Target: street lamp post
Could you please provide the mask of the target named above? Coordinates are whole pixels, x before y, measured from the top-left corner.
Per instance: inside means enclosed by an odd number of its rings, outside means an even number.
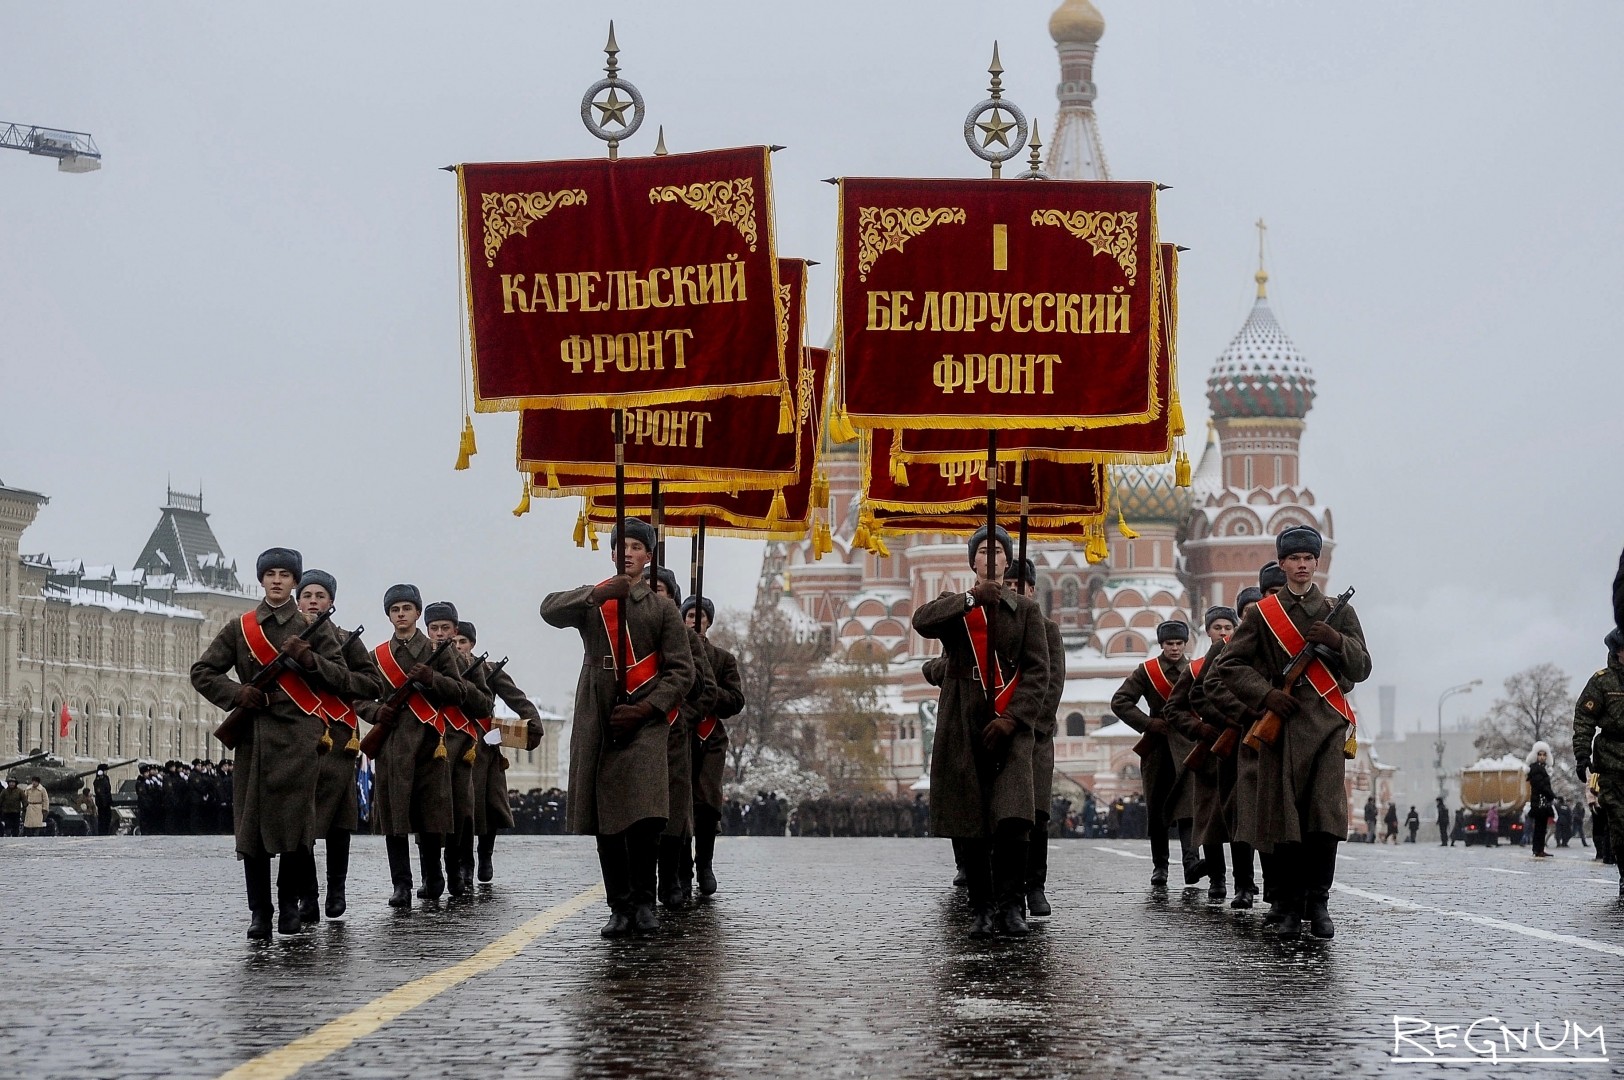
[[[1436,755],[1435,766],[1438,784],[1438,797],[1446,796],[1446,776],[1443,765],[1445,746],[1442,737],[1442,709],[1444,701],[1452,696],[1471,692],[1473,688],[1482,684],[1482,679],[1478,678],[1466,683],[1446,689],[1439,697],[1437,708],[1437,740],[1435,744]]]

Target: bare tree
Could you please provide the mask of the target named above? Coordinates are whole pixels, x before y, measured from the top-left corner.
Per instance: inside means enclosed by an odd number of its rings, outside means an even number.
[[[1521,758],[1526,756],[1535,742],[1543,740],[1552,747],[1550,770],[1553,784],[1563,794],[1573,797],[1580,795],[1571,743],[1571,728],[1575,701],[1569,690],[1570,678],[1553,663],[1543,663],[1517,673],[1505,680],[1503,696],[1495,700],[1480,724],[1480,732],[1474,744],[1479,753],[1488,756],[1514,755]]]
[[[738,660],[745,701],[743,711],[727,723],[731,782],[742,785],[764,748],[791,750],[787,743],[794,735],[790,721],[796,704],[812,696],[816,688],[814,670],[827,651],[822,639],[799,634],[787,616],[774,605],[759,604],[751,614],[744,634],[729,629],[738,622],[731,619],[711,633],[715,644],[733,653]]]
[[[832,792],[847,794],[879,790],[885,762],[880,747],[883,725],[890,725],[890,718],[882,706],[883,675],[876,665],[856,663],[827,664],[819,675],[812,711],[797,724],[796,755],[803,767],[825,777]]]

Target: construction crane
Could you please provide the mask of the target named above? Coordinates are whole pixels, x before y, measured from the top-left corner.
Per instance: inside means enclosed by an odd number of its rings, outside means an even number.
[[[85,173],[100,169],[102,156],[91,135],[87,133],[0,121],[0,148],[17,149],[33,155],[56,158],[60,172]]]

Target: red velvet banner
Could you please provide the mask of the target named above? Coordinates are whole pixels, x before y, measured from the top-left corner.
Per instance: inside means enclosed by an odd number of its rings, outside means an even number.
[[[891,459],[890,449],[895,432],[878,428],[864,437],[865,505],[873,509],[916,514],[950,514],[983,512],[986,504],[986,460],[911,465],[899,469]],[[998,463],[998,505],[1000,513],[1019,514],[1022,493],[1017,478],[1026,484],[1032,516],[1097,517],[1105,512],[1104,466],[1092,464],[1065,465],[1047,461]]]
[[[1175,436],[1183,433],[1182,410],[1176,399],[1177,379],[1176,349],[1177,333],[1177,245],[1160,244],[1163,281],[1158,289],[1160,312],[1156,383],[1158,415],[1146,423],[1099,428],[1017,429],[999,432],[998,451],[999,460],[1038,459],[1059,462],[1097,462],[1109,464],[1159,464],[1172,460]],[[906,428],[891,449],[893,457],[909,464],[986,459],[986,432],[967,429]]]
[[[779,397],[743,397],[624,409],[626,479],[698,484],[706,490],[778,489],[794,481],[799,465],[800,443],[794,411],[786,411]],[[518,468],[542,478],[537,491],[549,495],[582,493],[582,488],[600,488],[615,475],[612,408],[570,411],[525,409],[521,414],[518,438]],[[784,315],[779,330],[799,379],[804,352],[805,259],[780,259],[779,273]]]
[[[805,349],[809,361],[798,391],[798,424],[802,467],[796,477],[778,492],[761,490],[743,491],[733,494],[716,491],[667,491],[662,484],[663,527],[682,533],[696,528],[702,517],[706,519],[708,532],[765,539],[797,539],[805,537],[813,512],[827,507],[812,505],[813,478],[819,471],[816,456],[821,440],[821,420],[824,410],[830,355],[826,349]],[[597,494],[588,501],[587,516],[594,525],[609,527],[616,521],[612,488],[606,493]],[[627,513],[648,519],[652,505],[647,485],[626,494]],[[774,503],[781,494],[783,502],[775,508]]]
[[[1066,428],[1143,424],[1161,414],[1157,383],[1159,305],[1154,184],[1120,182],[868,179],[840,181],[839,319],[844,410],[856,427]]]
[[[893,511],[875,510],[868,527],[880,530],[881,535],[935,533],[968,537],[986,524],[985,515],[919,515]],[[1086,542],[1094,539],[1100,528],[1101,520],[1098,516],[1059,514],[1052,517],[1028,519],[1028,541],[1063,541]],[[1002,515],[1000,522],[1014,537],[1017,533],[1018,519]]]
[[[479,411],[629,407],[785,393],[768,148],[752,147],[684,155],[458,166],[476,403]]]

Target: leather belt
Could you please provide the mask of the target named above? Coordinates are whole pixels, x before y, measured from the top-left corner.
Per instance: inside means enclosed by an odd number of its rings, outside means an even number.
[[[614,671],[616,667],[614,657],[610,655],[599,657],[584,657],[582,666],[587,669]]]

